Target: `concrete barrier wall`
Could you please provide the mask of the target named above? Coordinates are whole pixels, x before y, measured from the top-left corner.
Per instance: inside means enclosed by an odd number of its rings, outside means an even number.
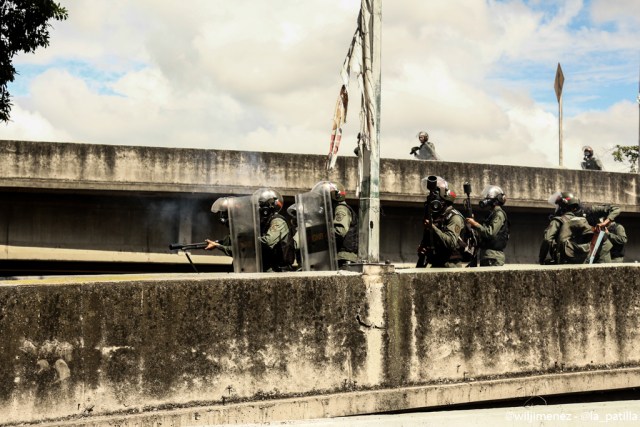
[[[73,416],[136,412],[151,406],[169,408],[191,403],[214,404],[304,395],[323,395],[338,391],[404,387],[410,385],[446,383],[564,371],[587,371],[598,367],[610,369],[639,365],[640,303],[638,267],[621,266],[587,267],[407,271],[391,273],[372,268],[362,275],[355,273],[259,275],[231,275],[225,274],[162,276],[69,277],[0,282],[0,411],[4,423]],[[379,402],[375,407],[388,409],[393,402]]]

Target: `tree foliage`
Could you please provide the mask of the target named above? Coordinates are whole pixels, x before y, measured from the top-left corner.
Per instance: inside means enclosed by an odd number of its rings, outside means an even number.
[[[8,122],[11,108],[10,94],[7,89],[8,83],[13,81],[16,73],[12,60],[14,55],[20,52],[31,53],[39,47],[47,47],[49,43],[49,30],[51,26],[48,22],[52,19],[59,20],[65,20],[68,16],[67,10],[52,0],[0,0],[0,121]]]
[[[639,146],[626,146],[616,145],[612,153],[615,162],[627,163],[629,166],[629,171],[633,173],[637,172],[638,161],[639,151]]]

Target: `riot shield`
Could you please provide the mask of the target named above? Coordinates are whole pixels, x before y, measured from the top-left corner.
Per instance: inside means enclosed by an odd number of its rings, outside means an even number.
[[[261,246],[259,242],[260,230],[258,211],[256,203],[255,204],[251,195],[229,199],[228,211],[229,215],[230,236],[233,255],[233,262],[234,272],[238,273],[243,272],[262,272],[262,259]]]
[[[302,270],[307,271],[337,270],[337,255],[333,219],[333,212],[329,191],[322,190],[300,194],[295,197],[296,202],[300,252],[302,261]]]

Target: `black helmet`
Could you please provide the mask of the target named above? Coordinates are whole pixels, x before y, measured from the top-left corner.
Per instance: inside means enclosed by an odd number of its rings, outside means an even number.
[[[273,189],[267,188],[261,188],[254,193],[254,195],[257,199],[261,218],[270,217],[272,214],[277,213],[282,209],[283,205],[283,199],[279,192]]]
[[[593,156],[593,151],[592,147],[588,146],[584,146],[583,148],[583,152],[586,157],[589,157]]]
[[[548,200],[550,204],[557,206],[560,212],[574,211],[580,208],[580,199],[571,192],[569,191],[561,191],[553,194]]]
[[[312,188],[311,192],[317,192],[323,190],[329,191],[332,201],[341,202],[345,201],[346,197],[346,191],[343,185],[337,182],[333,181],[320,181]]]
[[[483,208],[489,207],[497,205],[503,205],[506,201],[506,197],[503,191],[500,187],[493,185],[487,185],[483,190],[481,194],[482,199],[479,203],[480,207]]]
[[[225,224],[228,220],[228,211],[231,197],[221,197],[214,201],[211,208],[211,212],[216,216],[221,223]]]

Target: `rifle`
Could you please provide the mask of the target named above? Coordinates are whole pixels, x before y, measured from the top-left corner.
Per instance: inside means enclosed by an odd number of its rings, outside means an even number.
[[[430,225],[428,238],[431,247],[428,249],[423,246],[424,243],[427,239],[426,235],[427,231],[423,229],[423,237],[418,252],[418,260],[416,266],[418,268],[424,268],[427,264],[427,251],[429,250],[432,256],[435,254],[434,246],[433,227],[433,215],[429,206],[428,202],[425,202],[425,217],[428,216]],[[429,190],[430,194],[437,190],[437,176],[429,176],[427,179],[427,189]]]
[[[180,250],[184,251],[184,253],[195,272],[199,273],[194,264],[187,250],[192,249],[205,249],[209,243],[205,242],[199,242],[197,243],[186,243],[188,244],[173,243],[169,245],[169,250]],[[215,243],[220,243],[220,240],[216,240]]]
[[[468,181],[463,184],[464,193],[465,193],[467,197],[465,201],[464,202],[465,208],[467,211],[467,217],[470,218],[474,218],[474,216],[471,201],[470,196],[472,189],[471,190],[471,185]]]
[[[179,250],[200,249],[204,249],[209,244],[206,242],[200,242],[196,243],[186,243],[188,244],[173,243],[169,245],[169,249],[172,250]],[[221,243],[220,242],[216,240],[217,243]]]
[[[468,242],[462,242],[466,245],[462,250],[466,253],[472,258],[471,261],[467,266],[470,267],[476,267],[478,264],[478,253],[477,249],[478,243],[478,238],[476,230],[472,227],[467,224],[466,226],[472,237]],[[471,185],[468,181],[463,184],[463,190],[467,197],[464,201],[465,208],[467,212],[467,218],[474,218],[474,215],[470,195],[472,191]]]

